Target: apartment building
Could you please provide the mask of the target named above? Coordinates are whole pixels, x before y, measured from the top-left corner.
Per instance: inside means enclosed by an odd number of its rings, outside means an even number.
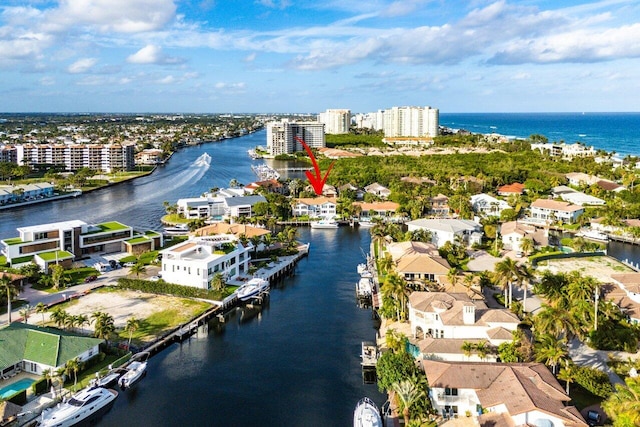
[[[325,124],[325,134],[344,134],[349,133],[350,123],[351,125],[351,111],[347,109],[327,109],[326,111],[318,115],[318,122]]]
[[[299,142],[297,138],[302,139],[310,148],[320,148],[325,147],[325,124],[318,122],[292,122],[285,120],[278,122],[271,122],[267,124],[267,150],[271,156],[276,156],[282,154],[290,154],[295,152],[304,150],[303,146]]]
[[[420,107],[408,106],[406,107],[393,107],[384,111],[384,131],[385,137],[433,137],[438,135],[439,125],[439,110],[429,107]]]
[[[65,170],[74,171],[86,167],[98,171],[111,172],[135,169],[134,144],[76,144],[72,145],[60,144],[21,144],[14,147],[16,151],[15,160],[17,164],[30,166],[45,165],[53,165],[64,166]]]

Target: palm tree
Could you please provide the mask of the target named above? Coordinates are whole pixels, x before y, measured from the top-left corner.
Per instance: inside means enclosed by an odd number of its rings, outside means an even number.
[[[51,368],[47,368],[42,371],[42,375],[43,377],[47,382],[47,387],[48,389],[51,385],[51,382],[54,377],[54,372]]]
[[[254,258],[256,257],[258,248],[259,245],[262,240],[261,236],[256,235],[251,237],[250,236],[249,240],[253,246]]]
[[[386,273],[390,272],[394,264],[393,258],[392,257],[390,253],[386,253],[385,256],[378,261],[378,265],[382,272]]]
[[[569,340],[575,335],[576,327],[570,311],[563,307],[558,307],[546,304],[542,304],[540,311],[533,319],[535,330],[544,332],[557,338],[565,338]]]
[[[494,271],[494,276],[499,286],[503,289],[504,295],[504,300],[505,306],[510,307],[510,303],[509,296],[511,294],[512,280],[514,280],[515,272],[517,268],[517,264],[513,259],[509,258],[505,258],[504,260],[499,262],[495,264]]]
[[[211,281],[210,285],[212,290],[219,291],[224,291],[226,284],[223,275],[220,273],[216,273]]]
[[[464,341],[462,346],[461,348],[467,358],[470,358],[475,348],[475,344],[471,342],[467,341]]]
[[[35,312],[41,314],[42,314],[42,322],[41,326],[44,326],[45,318],[44,319],[44,314],[47,312],[48,308],[44,303],[40,302],[35,306]]]
[[[146,273],[146,267],[141,263],[139,262],[130,267],[129,275],[130,274],[135,274],[137,278],[142,274]]]
[[[566,394],[569,395],[570,389],[570,383],[574,382],[574,378],[576,373],[576,365],[566,359],[565,366],[561,368],[557,378],[566,382]]]
[[[56,325],[59,329],[65,325],[66,319],[69,316],[66,311],[58,307],[51,312],[50,318]]]
[[[22,318],[24,322],[28,324],[28,320],[31,312],[31,307],[28,305],[19,311],[20,315]]]
[[[484,361],[486,357],[489,353],[490,349],[484,341],[481,341],[476,344],[475,345],[475,349],[480,359]]]
[[[76,387],[77,383],[77,374],[80,369],[80,362],[78,358],[76,356],[76,358],[68,360],[65,364],[64,369],[65,375],[70,376],[72,372],[74,375],[74,388]]]
[[[137,331],[139,329],[140,325],[140,321],[134,317],[132,317],[127,320],[125,327],[125,331],[129,332],[129,336],[127,348],[130,348],[130,345],[132,338],[133,333]]]
[[[534,248],[534,243],[532,239],[530,238],[523,238],[520,244],[520,248],[524,254],[528,256],[533,250]]]
[[[262,241],[265,246],[266,249],[269,249],[273,243],[273,235],[269,233],[262,236]]]
[[[84,333],[84,326],[86,325],[88,326],[90,322],[88,316],[84,315],[85,314],[82,314],[74,316],[75,320],[75,324],[80,327],[83,333]]]
[[[538,337],[538,340],[535,345],[536,349],[536,361],[542,362],[551,367],[553,373],[556,374],[557,367],[560,362],[566,359],[568,352],[565,339],[559,339],[552,335],[545,333]]]
[[[109,342],[109,338],[114,331],[115,331],[114,320],[112,316],[106,313],[102,313],[95,319],[94,328],[94,335],[95,337],[103,339],[107,341],[107,347]]]
[[[424,397],[424,391],[419,389],[409,380],[404,380],[394,383],[392,386],[401,402],[402,411],[405,425],[409,425],[410,412],[410,408],[420,399]]]
[[[406,296],[405,291],[405,281],[398,274],[394,273],[387,276],[384,284],[381,289],[383,296],[395,300],[397,320],[401,321],[403,319],[405,311]]]
[[[64,272],[64,267],[58,264],[55,264],[50,266],[51,274],[51,278],[54,290],[55,289],[59,289],[60,285],[64,284],[64,278],[63,280]]]
[[[449,269],[447,274],[447,278],[451,284],[452,288],[455,288],[458,282],[459,277],[458,274],[458,269],[455,267],[453,267]]]
[[[0,276],[0,288],[5,292],[7,300],[7,310],[8,320],[7,324],[11,324],[11,301],[13,297],[17,292],[10,275],[4,272],[1,278]]]
[[[616,391],[609,396],[601,405],[603,409],[613,420],[613,427],[619,427],[636,426],[640,425],[640,377],[627,377],[625,380],[625,385],[615,384]]]

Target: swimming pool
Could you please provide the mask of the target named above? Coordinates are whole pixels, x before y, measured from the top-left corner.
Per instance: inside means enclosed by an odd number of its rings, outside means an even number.
[[[0,389],[0,398],[4,399],[5,398],[9,397],[18,392],[26,389],[30,387],[35,381],[35,380],[28,378],[24,378],[19,380]]]

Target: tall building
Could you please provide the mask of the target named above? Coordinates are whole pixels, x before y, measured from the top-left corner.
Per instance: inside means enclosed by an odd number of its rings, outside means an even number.
[[[349,131],[351,120],[351,111],[347,109],[327,109],[326,112],[320,113],[318,116],[318,122],[325,124],[325,133],[330,134],[344,134],[349,133]]]
[[[299,143],[296,137],[302,139],[310,148],[318,148],[325,147],[325,124],[317,122],[291,122],[284,120],[278,122],[271,122],[267,124],[267,149],[271,155],[276,156],[282,154],[290,154],[295,152],[304,150],[303,146]]]
[[[386,137],[421,137],[428,136],[433,137],[438,135],[439,119],[439,110],[428,107],[394,107],[384,111],[384,132]]]
[[[64,166],[67,171],[75,171],[84,167],[99,171],[110,172],[130,170],[135,169],[135,144],[113,144],[76,144],[72,145],[54,144],[24,144],[16,145],[15,162],[20,165],[34,166],[43,164]]]

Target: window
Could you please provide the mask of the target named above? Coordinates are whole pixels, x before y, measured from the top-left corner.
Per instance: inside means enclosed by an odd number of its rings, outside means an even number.
[[[448,396],[458,396],[458,389],[456,388],[445,388],[445,395]]]

